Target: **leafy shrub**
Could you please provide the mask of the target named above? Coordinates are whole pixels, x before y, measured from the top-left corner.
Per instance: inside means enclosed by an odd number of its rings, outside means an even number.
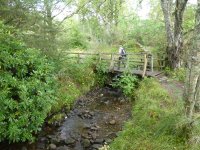
[[[0,137],[0,141],[4,140],[8,140],[11,142],[33,140],[33,134],[37,133],[40,129],[55,99],[54,95],[54,91],[52,88],[52,86],[54,79],[51,74],[53,68],[51,64],[49,63],[45,57],[43,57],[39,51],[34,49],[28,49],[19,41],[14,37],[15,31],[10,27],[5,27],[0,21],[0,96]]]
[[[102,61],[96,65],[96,75],[95,79],[96,81],[95,80],[96,84],[100,85],[98,86],[103,86],[106,82],[108,78],[107,73],[108,75],[108,71],[107,68],[108,68],[107,64]]]
[[[136,87],[138,82],[138,78],[137,77],[130,74],[125,74],[123,75],[119,78],[115,79],[117,80],[112,84],[113,87],[117,87],[122,89],[124,94],[128,96],[132,96],[133,92],[133,91]]]

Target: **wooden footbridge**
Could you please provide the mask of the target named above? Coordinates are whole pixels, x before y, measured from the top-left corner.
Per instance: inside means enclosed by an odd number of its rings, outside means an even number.
[[[127,53],[126,57],[122,58],[124,59],[119,60],[119,54],[117,53],[66,53],[67,59],[71,59],[72,60],[76,62],[74,63],[82,63],[88,58],[92,58],[95,64],[96,63],[100,63],[105,64],[109,72],[118,72],[122,73],[123,72],[127,72],[138,75],[143,76],[141,77],[148,76],[155,77],[161,74],[162,73],[161,71],[164,65],[164,60],[159,59],[152,54],[147,52],[139,52],[137,53]]]

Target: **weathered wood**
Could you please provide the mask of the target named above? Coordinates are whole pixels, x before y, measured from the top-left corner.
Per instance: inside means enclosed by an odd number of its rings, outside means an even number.
[[[153,55],[151,55],[151,65],[150,69],[151,67],[151,72],[153,72],[154,71],[153,66],[154,66],[154,62]]]
[[[79,65],[80,61],[80,54],[78,54],[78,58],[77,62]]]
[[[111,55],[111,61],[110,65],[109,70],[112,70],[114,66],[114,58],[112,53]]]
[[[126,71],[129,67],[129,63],[130,61],[129,60],[129,56],[127,55],[126,65],[125,69],[126,67]]]
[[[143,70],[142,77],[144,77],[146,72],[147,66],[147,54],[144,54],[144,65]]]
[[[151,72],[151,75],[155,73],[154,68],[155,68],[154,63],[158,58],[154,58],[153,55],[147,52],[133,53],[127,53],[127,57],[121,61],[123,62],[122,65],[118,68],[115,67],[118,66],[119,62],[119,54],[117,53],[76,53],[66,52],[67,58],[68,59],[72,59],[77,60],[77,63],[81,63],[81,60],[87,58],[87,56],[96,56],[93,58],[97,58],[95,60],[97,63],[102,62],[106,63],[108,66],[108,70],[119,72],[129,71],[129,72],[134,74],[138,73],[138,69],[140,74],[143,77]]]

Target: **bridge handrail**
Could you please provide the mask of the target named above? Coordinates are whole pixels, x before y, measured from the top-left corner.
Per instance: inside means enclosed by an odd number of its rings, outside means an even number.
[[[98,55],[102,54],[107,55],[112,55],[110,54],[115,55],[119,55],[119,53],[114,53],[116,52],[110,53],[96,53],[82,52],[63,52],[66,54],[75,54],[79,55],[77,54],[90,55]],[[125,53],[128,55],[136,55],[134,54],[139,55],[144,54],[153,55],[151,53],[147,52],[133,52],[129,53]]]
[[[149,52],[130,52],[132,53],[127,53],[127,60],[126,64],[127,62],[125,69],[129,68],[127,67],[130,61],[131,63],[132,61],[130,58],[131,55],[139,56],[143,56],[138,58],[136,59],[137,58],[133,58],[137,60],[134,60],[134,61],[139,63],[143,63],[142,76],[144,77],[146,73],[147,69],[147,67],[150,67],[151,72],[153,72],[153,66],[154,68],[153,59],[154,61],[153,55]],[[77,55],[74,57],[77,57],[77,63],[80,63],[80,60],[85,58],[86,57],[82,57],[80,56],[87,55],[91,55],[100,57],[98,58],[101,62],[101,60],[105,60],[110,61],[109,69],[113,68],[114,66],[114,64],[116,60],[114,58],[115,56],[119,56],[119,54],[117,53],[112,52],[110,53],[99,53],[83,52],[66,52],[63,54],[70,55]],[[105,58],[106,55],[110,57],[111,58]],[[72,58],[74,58],[73,56]]]

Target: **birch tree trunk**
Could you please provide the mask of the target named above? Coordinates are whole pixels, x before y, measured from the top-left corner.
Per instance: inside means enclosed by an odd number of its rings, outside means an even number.
[[[164,17],[166,31],[167,41],[167,46],[166,50],[167,54],[167,64],[168,64],[170,68],[175,69],[180,68],[181,64],[181,57],[183,49],[183,39],[182,28],[183,14],[188,0],[176,0],[176,2],[174,14],[174,19],[172,19],[172,2],[173,4],[172,0],[161,0],[161,5]],[[174,20],[174,24],[173,26],[172,20]]]
[[[189,54],[187,62],[188,65],[187,68],[186,82],[185,87],[184,96],[186,104],[186,114],[188,118],[188,119],[193,120],[194,118],[194,116],[198,115],[200,112],[200,0],[198,0],[198,3],[196,13],[196,19],[195,28],[192,39],[191,40],[191,45]]]

